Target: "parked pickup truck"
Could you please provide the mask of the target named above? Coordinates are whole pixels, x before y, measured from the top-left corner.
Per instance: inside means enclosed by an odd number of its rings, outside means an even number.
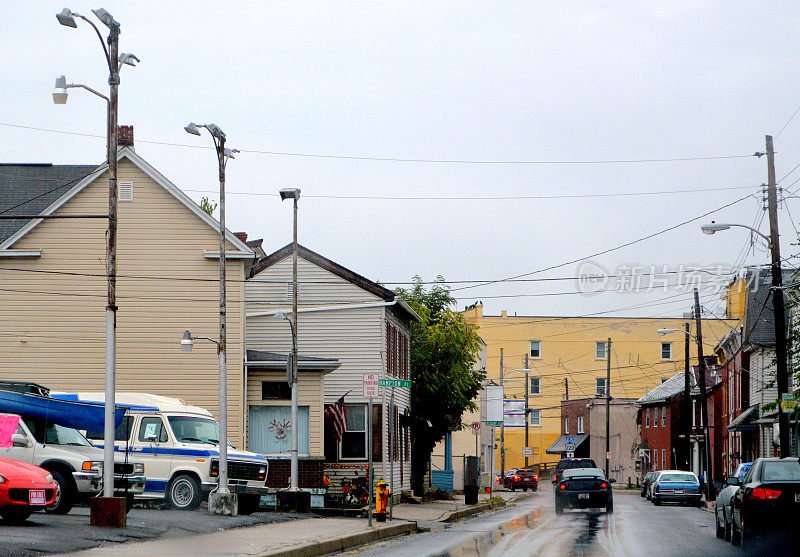
[[[59,487],[59,492],[54,503],[45,509],[48,513],[67,514],[75,503],[96,495],[102,491],[103,451],[90,443],[78,430],[51,422],[36,417],[22,416],[16,431],[12,436],[12,446],[8,448],[0,448],[0,456],[14,459],[35,465],[49,471]],[[123,455],[119,455],[115,467],[115,495],[131,495],[143,493],[145,485],[144,466],[143,462],[123,463]]]
[[[179,399],[143,393],[115,393],[116,403],[129,409],[116,431],[115,441],[116,451],[128,451],[133,459],[144,462],[147,470],[147,483],[142,498],[165,499],[174,509],[187,510],[198,507],[206,493],[217,488],[219,468],[219,426],[208,410],[187,404]],[[230,491],[238,494],[238,514],[250,514],[258,508],[261,496],[269,492],[266,486],[268,462],[264,455],[238,450],[228,446],[228,474]],[[96,392],[52,393],[53,397],[68,397],[84,402],[102,402],[105,394]],[[87,432],[87,437],[97,446],[103,444],[103,432]]]

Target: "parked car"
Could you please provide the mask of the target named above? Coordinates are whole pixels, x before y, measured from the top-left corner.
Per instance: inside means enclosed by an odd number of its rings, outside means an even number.
[[[47,511],[58,514],[67,514],[76,503],[96,495],[102,491],[103,451],[90,443],[78,430],[34,417],[22,416],[16,431],[12,436],[12,447],[0,449],[0,456],[17,460],[38,466],[48,471],[59,486],[55,501],[47,506]],[[124,464],[122,455],[115,455],[114,491],[116,495],[142,493],[145,487],[144,464],[140,461]]]
[[[563,472],[568,469],[589,468],[597,468],[595,461],[589,458],[567,458],[559,460],[554,471],[552,482],[556,483],[561,480]]]
[[[661,471],[655,471],[651,473],[652,475],[647,487],[646,494],[646,499],[650,501],[652,500],[653,485],[656,480],[661,473]]]
[[[653,481],[651,488],[651,500],[654,505],[659,505],[663,502],[673,502],[694,504],[698,504],[701,500],[702,494],[700,486],[700,481],[694,473],[686,471],[674,470],[662,470]]]
[[[538,481],[539,477],[537,473],[532,470],[523,468],[514,470],[512,474],[507,474],[504,480],[503,485],[512,491],[515,491],[518,487],[525,491],[529,489],[536,492],[538,488]]]
[[[644,498],[647,494],[648,488],[653,479],[657,472],[648,472],[645,476],[642,482],[640,496]]]
[[[779,548],[777,537],[784,534],[793,535],[796,531],[796,525],[800,515],[800,460],[797,456],[785,458],[757,458],[743,480],[739,482],[740,488],[733,496],[731,504],[732,514],[731,542],[735,545],[752,546],[757,544],[759,535],[770,534],[769,544]]]
[[[730,540],[731,536],[731,509],[730,507],[733,496],[740,489],[740,485],[752,465],[752,462],[739,464],[732,476],[727,479],[726,486],[719,482],[715,483],[714,487],[720,490],[715,501],[715,514],[716,534],[717,538]]]
[[[138,497],[152,499],[165,499],[174,509],[189,510],[198,507],[206,494],[217,487],[219,470],[219,426],[208,410],[187,404],[176,398],[140,393],[116,393],[116,403],[129,407],[123,420],[116,430],[115,443],[118,451],[127,451],[144,462],[147,472],[147,482],[143,492]],[[234,449],[231,445],[228,449],[228,473],[230,491],[238,494],[238,514],[249,514],[258,509],[261,495],[267,493],[268,460],[264,455]],[[105,393],[77,393],[78,400],[103,402]],[[103,432],[87,432],[87,437],[98,446],[103,446]],[[57,393],[51,396],[77,396]]]
[[[564,471],[561,479],[555,489],[555,514],[562,514],[565,508],[593,508],[604,507],[607,513],[613,513],[613,497],[611,484],[614,480],[606,479],[603,471],[596,468],[571,468]]]
[[[8,523],[22,523],[36,510],[41,510],[54,503],[58,490],[58,485],[51,474],[45,469],[17,460],[0,457],[0,515]]]

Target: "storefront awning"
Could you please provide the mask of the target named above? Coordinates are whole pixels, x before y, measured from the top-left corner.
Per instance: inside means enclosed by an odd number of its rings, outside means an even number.
[[[560,454],[566,452],[567,439],[571,437],[574,441],[575,450],[590,437],[588,434],[580,434],[578,435],[573,435],[567,436],[563,435],[558,438],[546,451],[547,454]]]
[[[751,431],[758,430],[758,426],[756,422],[758,415],[758,404],[751,406],[734,419],[726,428],[730,431]]]

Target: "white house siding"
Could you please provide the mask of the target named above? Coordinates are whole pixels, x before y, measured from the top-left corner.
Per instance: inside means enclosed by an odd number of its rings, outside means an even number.
[[[767,347],[765,348],[758,348],[753,351],[750,360],[750,404],[759,404],[759,416],[764,417],[765,411],[760,407],[777,400],[777,388],[775,382],[775,354],[774,349]],[[774,456],[772,424],[761,425],[759,449],[759,456],[764,457]]]
[[[117,306],[117,391],[137,391],[177,397],[218,414],[218,359],[215,345],[196,341],[193,353],[182,353],[179,344],[184,329],[210,338],[218,335],[218,261],[204,258],[204,250],[218,251],[218,233],[129,161],[124,159],[119,166],[119,181],[134,183],[134,202],[119,202]],[[40,259],[5,259],[0,262],[3,289],[0,293],[0,374],[3,379],[35,381],[56,390],[103,390],[105,367],[105,309],[106,303],[105,254],[106,220],[100,219],[45,220],[11,247],[15,249],[42,249]],[[243,328],[244,263],[240,260],[228,260],[228,328],[227,347],[230,439],[242,442]],[[62,214],[107,214],[108,182],[104,174],[57,211]]]
[[[341,366],[324,377],[324,404],[332,404],[348,391],[354,389],[346,396],[346,404],[368,403],[362,395],[362,375],[369,373],[386,374],[386,323],[388,319],[401,329],[405,329],[386,307],[370,307],[311,312],[300,312],[298,322],[298,351],[300,355],[339,359]],[[271,316],[253,316],[257,313],[291,309],[292,258],[287,257],[248,280],[246,285],[247,315],[247,349],[287,353],[291,346],[291,333],[288,324]],[[300,309],[316,307],[384,303],[381,298],[300,257],[298,261],[298,301]],[[385,462],[376,464],[375,475],[389,480],[388,393],[372,402],[382,405],[382,443]],[[405,461],[402,476],[400,462],[395,462],[395,490],[410,487],[410,463]],[[409,389],[396,388],[395,403],[402,414],[409,406]],[[348,478],[354,475],[355,467],[343,472]],[[331,478],[335,487],[337,479]]]

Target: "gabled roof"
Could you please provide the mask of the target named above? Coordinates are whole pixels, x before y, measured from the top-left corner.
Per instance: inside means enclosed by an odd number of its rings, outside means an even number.
[[[99,166],[78,166],[28,165],[32,170],[19,172],[25,179],[9,177],[9,182],[0,182],[0,198],[8,196],[12,188],[22,190],[16,194],[23,201],[31,201],[20,207],[16,214],[24,214],[20,211],[27,206],[26,214],[49,215],[65,204],[107,170],[107,162]],[[172,195],[213,229],[219,231],[219,222],[208,214],[182,191],[142,158],[129,145],[118,149],[118,160],[127,159]],[[0,234],[0,250],[8,248],[40,223],[44,219],[33,219],[26,221],[11,220],[6,222],[17,223],[16,227],[5,237]],[[55,185],[64,185],[48,194],[46,186],[37,185],[40,178],[46,180],[51,168],[61,168],[57,175],[72,176],[72,182],[63,182]],[[226,237],[239,251],[252,254],[253,250],[231,232],[226,229]],[[25,197],[25,190],[40,190],[40,204],[33,199],[36,195]],[[7,165],[14,168],[23,167],[27,165]],[[0,200],[0,212],[2,212],[4,200]],[[0,179],[4,175],[0,169]],[[86,172],[83,176],[79,176],[81,172]],[[65,169],[73,169],[71,173]],[[9,170],[9,176],[14,174]]]
[[[637,400],[638,404],[646,404],[665,401],[674,396],[684,391],[685,385],[685,372],[680,372],[669,378]],[[690,373],[690,388],[694,390],[695,384],[695,373]]]
[[[298,244],[298,256],[330,272],[386,301],[391,301],[396,297],[394,292],[370,280],[307,248]],[[267,256],[254,266],[251,271],[251,277],[292,255],[292,245],[291,243]]]
[[[0,214],[9,215],[28,215],[39,214],[77,183],[97,169],[97,165],[13,164],[0,164]],[[19,220],[0,220],[0,244],[26,224],[30,219]]]

